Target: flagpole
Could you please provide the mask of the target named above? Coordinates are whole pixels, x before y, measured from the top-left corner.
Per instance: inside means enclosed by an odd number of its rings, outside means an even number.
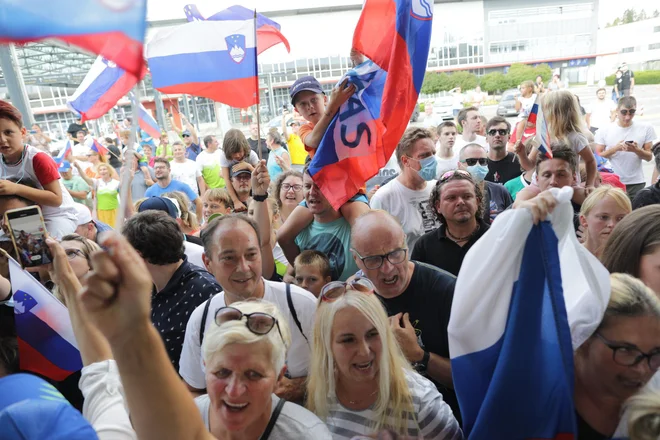
[[[254,63],[255,61],[254,74],[255,80],[256,102],[256,112],[258,132],[257,147],[259,160],[261,163],[262,157],[261,144],[260,109],[260,103],[259,80],[258,76],[257,37],[257,12],[255,7],[253,23],[254,27],[254,38],[255,56]]]
[[[133,166],[134,154],[134,145],[136,141],[136,136],[139,125],[139,88],[140,82],[134,87],[131,100],[132,118],[132,123],[131,132],[128,145],[124,154],[124,161],[123,172],[120,178],[120,200],[119,209],[117,215],[116,226],[116,230],[121,230],[123,224],[128,203],[133,203],[128,199],[128,195],[131,181],[131,167]]]

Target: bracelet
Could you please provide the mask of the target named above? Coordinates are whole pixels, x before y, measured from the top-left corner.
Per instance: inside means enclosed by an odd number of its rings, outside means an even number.
[[[257,202],[263,202],[269,197],[268,194],[263,194],[265,195],[253,195],[253,200]]]

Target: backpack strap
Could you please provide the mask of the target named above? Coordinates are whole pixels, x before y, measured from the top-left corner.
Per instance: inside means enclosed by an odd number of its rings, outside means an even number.
[[[288,306],[291,313],[293,319],[296,325],[300,332],[309,345],[309,342],[303,331],[301,324],[298,318],[297,313],[293,304],[290,285],[289,283],[285,283],[286,287],[286,293]]]
[[[212,297],[206,301],[202,317],[200,331],[200,338],[199,336],[200,347],[201,347],[205,330],[205,327],[208,314]]]
[[[268,424],[263,434],[261,435],[260,440],[266,440],[270,437],[271,432],[274,427],[281,412],[282,408],[286,402],[286,399],[280,399],[271,416]]]

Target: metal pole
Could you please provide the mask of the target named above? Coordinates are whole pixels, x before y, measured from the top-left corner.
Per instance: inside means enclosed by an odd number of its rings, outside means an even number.
[[[198,133],[200,132],[199,117],[199,115],[197,107],[197,101],[196,97],[194,97],[192,98],[193,108],[193,112],[195,120],[195,125]]]
[[[17,61],[14,44],[0,46],[0,67],[2,70],[4,78],[12,103],[19,111],[22,115],[24,125],[30,127],[34,124],[34,120],[21,73]]]
[[[131,182],[131,173],[133,165],[134,155],[134,145],[136,141],[136,134],[139,129],[138,114],[139,114],[140,92],[139,83],[134,88],[131,98],[132,120],[132,127],[127,148],[124,154],[124,163],[123,172],[120,178],[120,202],[115,229],[119,231],[122,228],[128,204],[133,202],[128,199],[128,194]]]
[[[258,133],[257,148],[259,161],[262,161],[261,141],[260,108],[260,92],[259,88],[258,67],[258,59],[257,52],[255,49],[254,70],[255,84],[256,110],[256,114]],[[253,24],[254,28],[254,42],[256,48],[257,42],[257,12],[255,7],[254,14],[254,20]]]
[[[275,106],[274,95],[272,84],[272,73],[268,72],[268,77],[269,99],[269,100],[271,115],[272,118],[276,117],[278,112],[278,110]]]
[[[166,125],[167,120],[165,114],[165,108],[163,103],[162,96],[158,90],[154,89],[154,96],[156,111],[157,118],[160,127],[167,128],[167,123]]]
[[[188,99],[189,99],[188,95],[184,94],[183,97],[184,103],[184,107],[185,117],[188,119],[190,119],[191,113],[189,104]]]

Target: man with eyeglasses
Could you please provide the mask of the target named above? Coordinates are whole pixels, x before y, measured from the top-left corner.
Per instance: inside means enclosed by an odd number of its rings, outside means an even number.
[[[648,124],[633,121],[637,105],[635,97],[624,97],[619,100],[617,107],[617,120],[599,129],[596,133],[595,138],[596,150],[601,157],[610,160],[614,173],[618,175],[622,183],[626,185],[626,192],[632,201],[636,194],[645,187],[645,182],[642,160],[649,162],[654,158],[651,149],[652,143],[656,136],[654,129]]]
[[[475,184],[470,174],[462,170],[453,170],[445,173],[434,187],[429,201],[441,225],[439,228],[424,235],[417,242],[411,255],[411,260],[427,263],[458,276],[463,260],[468,251],[485,232],[490,228],[483,218],[483,194],[479,186]]]
[[[358,218],[353,228],[351,237],[353,257],[360,270],[357,275],[367,277],[373,284],[390,317],[390,323],[406,358],[415,366],[416,370],[433,381],[460,422],[460,414],[456,395],[453,390],[447,332],[456,278],[452,274],[424,263],[411,261],[406,243],[406,236],[397,219],[384,211],[374,209]]]
[[[484,207],[486,211],[484,214],[484,221],[489,224],[503,211],[513,204],[512,197],[503,185],[497,184],[484,180],[489,171],[488,164],[487,154],[485,150],[481,145],[473,143],[463,147],[459,153],[459,169],[469,172],[481,192],[484,196]]]
[[[423,128],[411,127],[404,134],[397,146],[395,154],[402,173],[378,189],[371,200],[371,208],[376,209],[383,209],[398,219],[407,237],[407,245],[410,250],[416,242],[422,235],[440,226],[429,204],[429,198],[431,191],[435,184],[437,161],[435,154],[435,146],[429,131]]]
[[[488,152],[488,172],[484,180],[502,185],[505,183],[520,176],[522,172],[517,156],[511,152],[507,152],[506,147],[509,141],[511,125],[504,117],[496,116],[489,120],[486,126],[486,139],[490,148]]]

